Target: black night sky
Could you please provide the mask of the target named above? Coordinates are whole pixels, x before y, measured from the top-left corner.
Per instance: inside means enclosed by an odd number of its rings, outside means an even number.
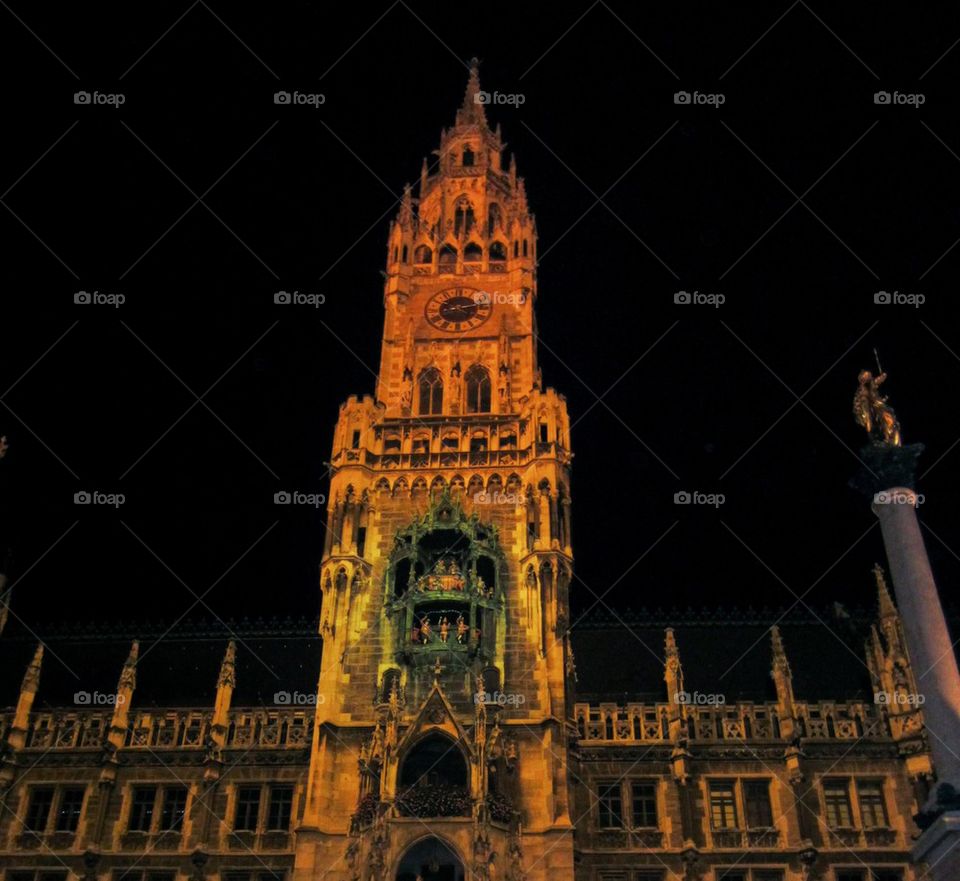
[[[405,181],[414,182],[462,98],[470,56],[480,57],[483,88],[525,98],[487,110],[518,159],[538,225],[540,354],[545,382],[566,394],[574,427],[575,614],[601,601],[613,607],[702,606],[873,604],[871,565],[883,557],[879,527],[865,500],[848,488],[864,436],[849,414],[857,373],[879,352],[907,443],[923,441],[920,514],[936,575],[948,606],[960,571],[960,422],[956,417],[960,343],[955,307],[960,235],[960,125],[957,109],[960,15],[899,4],[690,4],[650,7],[602,0],[548,11],[544,4],[271,4],[245,8],[216,2],[47,8],[12,0],[0,13],[5,82],[0,341],[0,429],[11,445],[1,465],[3,544],[12,548],[13,627],[40,631],[53,621],[116,621],[317,614],[324,511],[273,505],[278,489],[326,493],[325,466],[339,402],[351,393],[372,393],[380,339],[386,233]],[[325,295],[320,308],[274,305],[278,289]],[[281,90],[324,94],[323,106],[277,106],[272,95]],[[120,509],[73,504],[81,490],[125,494]],[[674,505],[680,490],[724,494],[721,508]],[[77,91],[124,94],[122,107],[73,104]],[[678,290],[724,295],[721,307],[674,304]],[[680,90],[723,94],[723,106],[674,104]],[[923,106],[874,104],[878,91],[924,95]],[[125,297],[122,306],[74,304],[80,290]],[[926,300],[920,305],[876,305],[878,290]]]

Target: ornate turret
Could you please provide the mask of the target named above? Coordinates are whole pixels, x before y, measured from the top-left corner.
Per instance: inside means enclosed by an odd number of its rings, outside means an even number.
[[[229,725],[229,713],[233,692],[236,686],[236,673],[235,669],[236,645],[235,640],[230,640],[221,664],[218,678],[215,704],[211,727],[211,737],[218,749],[224,746]]]
[[[130,706],[136,686],[136,672],[139,650],[139,642],[134,640],[119,677],[114,708],[108,734],[108,749],[114,751],[122,747],[125,740],[128,726]]]
[[[675,778],[680,782],[685,782],[689,777],[689,755],[686,750],[687,734],[687,705],[689,697],[684,688],[684,676],[673,628],[665,628],[665,649],[664,680],[666,684],[668,707],[667,712],[669,740],[674,744],[671,761]]]
[[[791,668],[784,647],[778,625],[774,625],[771,629],[771,638],[772,658],[771,675],[775,684],[782,735],[788,739],[792,739],[795,723],[793,681]]]
[[[25,744],[26,733],[28,729],[29,717],[39,686],[42,661],[44,652],[44,646],[39,644],[25,672],[22,682],[13,720],[7,739],[8,746],[14,750],[22,749]]]

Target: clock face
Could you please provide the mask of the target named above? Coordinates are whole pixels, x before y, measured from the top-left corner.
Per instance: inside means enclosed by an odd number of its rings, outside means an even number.
[[[493,314],[489,295],[477,289],[459,287],[447,289],[434,294],[428,301],[425,308],[425,317],[432,326],[443,331],[454,333],[472,330],[483,324]]]

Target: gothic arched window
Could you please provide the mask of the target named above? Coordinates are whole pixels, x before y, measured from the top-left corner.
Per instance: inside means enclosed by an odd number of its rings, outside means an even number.
[[[464,200],[457,204],[454,215],[454,235],[458,237],[463,233],[469,233],[475,224],[475,217],[472,207],[468,201]]]
[[[445,267],[454,266],[457,261],[457,249],[450,245],[443,245],[439,252],[439,263],[441,267]]]
[[[466,372],[466,413],[485,413],[490,411],[491,397],[491,384],[488,371],[480,365],[474,365]]]
[[[482,249],[480,245],[472,242],[467,244],[464,250],[464,262],[480,262],[482,259]]]
[[[414,252],[414,262],[417,264],[430,264],[432,261],[432,250],[426,245],[422,244],[417,246]]]
[[[421,372],[419,379],[419,415],[439,415],[442,410],[443,383],[439,370],[435,368],[429,368]]]
[[[488,207],[488,233],[492,233],[495,227],[500,224],[502,215],[498,204],[494,202],[491,202]]]

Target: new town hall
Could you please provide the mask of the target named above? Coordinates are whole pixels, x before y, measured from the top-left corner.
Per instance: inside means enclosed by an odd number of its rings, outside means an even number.
[[[921,707],[900,697],[918,692],[901,621],[882,570],[863,575],[871,610],[835,621],[843,646],[814,619],[731,613],[726,617],[659,614],[572,622],[568,605],[573,580],[570,424],[564,397],[541,381],[535,334],[537,234],[521,176],[488,121],[475,66],[453,126],[442,133],[436,165],[424,163],[417,189],[407,188],[388,236],[382,349],[376,394],[346,399],[335,427],[319,621],[251,621],[234,629],[185,625],[142,653],[158,633],[64,627],[38,648],[11,624],[1,638],[6,709],[0,716],[0,861],[6,881],[275,881],[465,881],[469,879],[612,881],[909,881],[922,875],[910,861],[915,815],[928,797],[933,771]],[[741,664],[734,701],[701,704],[688,694],[732,691],[718,677],[756,639],[766,661]],[[82,665],[101,690],[77,694],[57,660]],[[282,691],[263,667],[282,671]]]

